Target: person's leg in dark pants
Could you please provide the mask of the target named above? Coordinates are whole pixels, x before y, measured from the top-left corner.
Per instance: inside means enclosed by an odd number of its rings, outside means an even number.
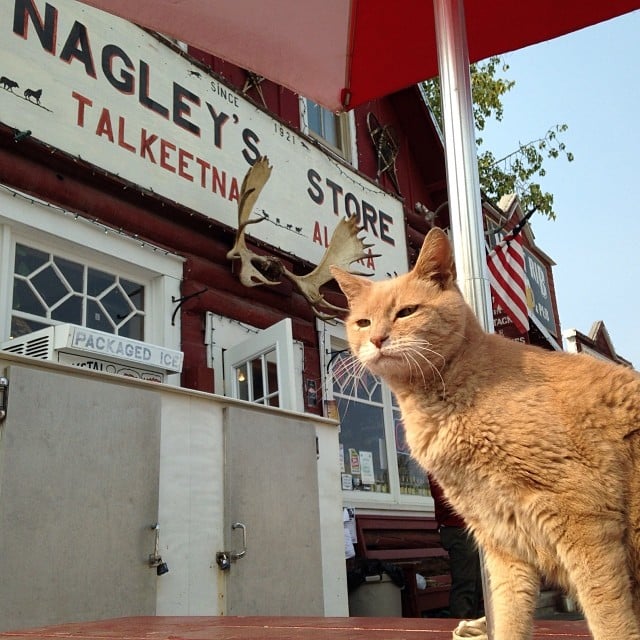
[[[482,585],[479,553],[473,539],[464,528],[457,527],[440,527],[441,545],[448,551],[450,560],[451,584],[449,607],[451,618],[477,618],[480,612],[480,602],[482,591]]]

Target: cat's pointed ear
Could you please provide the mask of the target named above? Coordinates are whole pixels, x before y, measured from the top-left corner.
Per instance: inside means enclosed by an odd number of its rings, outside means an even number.
[[[433,227],[426,236],[412,273],[421,279],[437,281],[444,290],[453,285],[456,279],[456,272],[451,243],[443,230],[437,227]]]
[[[330,271],[340,288],[347,298],[349,302],[365,291],[371,286],[371,282],[364,277],[352,273],[335,266],[331,266]]]

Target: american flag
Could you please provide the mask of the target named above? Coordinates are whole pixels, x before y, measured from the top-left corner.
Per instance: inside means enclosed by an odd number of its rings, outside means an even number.
[[[490,284],[493,296],[506,312],[520,332],[525,334],[529,329],[529,321],[526,297],[525,274],[524,252],[522,235],[518,229],[515,234],[511,232],[494,247],[487,257]]]

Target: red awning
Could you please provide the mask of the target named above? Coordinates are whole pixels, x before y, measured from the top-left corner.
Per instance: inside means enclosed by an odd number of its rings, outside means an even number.
[[[429,0],[324,0],[314,3],[297,0],[81,0],[148,28],[176,38],[268,78],[333,110],[357,105],[390,93],[438,74],[433,3]],[[512,0],[465,0],[465,11],[469,57],[472,62],[559,36],[640,8],[640,0],[537,0],[533,2],[519,2]]]

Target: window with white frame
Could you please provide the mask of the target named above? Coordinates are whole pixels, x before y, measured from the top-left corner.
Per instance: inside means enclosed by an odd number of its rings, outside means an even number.
[[[357,365],[349,352],[342,325],[323,324],[321,328],[321,342],[324,353],[325,397],[334,404],[340,423],[340,445],[342,485],[346,500],[359,499],[380,502],[405,504],[422,502],[431,495],[426,474],[410,455],[406,441],[399,407],[391,391],[383,381]]]
[[[14,338],[56,323],[69,323],[139,340],[144,340],[145,301],[145,285],[115,273],[113,269],[106,270],[42,249],[16,242],[15,249],[10,337]]]
[[[172,299],[179,297],[183,260],[178,256],[103,226],[94,221],[26,196],[0,185],[0,342],[60,323],[70,323],[175,349],[180,349],[180,324],[171,323],[173,306]]]
[[[302,391],[303,349],[301,343],[293,339],[292,319],[286,318],[263,330],[259,330],[244,323],[209,312],[205,315],[205,341],[207,348],[209,364],[214,372],[214,386],[217,393],[267,406],[276,407],[299,412],[304,410]]]
[[[332,112],[309,99],[301,97],[300,102],[302,128],[303,132],[319,140],[332,151],[354,165],[357,157],[355,150],[355,130],[352,113],[343,113],[337,114]]]

